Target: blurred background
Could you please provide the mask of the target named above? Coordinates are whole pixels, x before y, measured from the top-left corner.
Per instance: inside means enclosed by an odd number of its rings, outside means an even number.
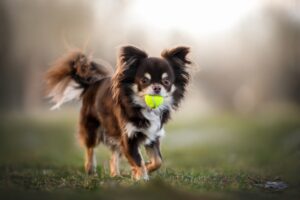
[[[254,112],[273,104],[300,104],[300,70],[299,66],[300,60],[300,24],[299,3],[295,0],[261,0],[197,1],[189,0],[184,2],[176,0],[172,0],[144,2],[132,0],[94,0],[89,2],[78,0],[55,0],[51,1],[35,0],[27,1],[17,0],[7,1],[3,0],[1,4],[1,35],[0,39],[1,49],[1,110],[7,112],[33,112],[48,108],[43,98],[43,89],[42,78],[44,73],[53,61],[73,47],[77,47],[93,54],[95,58],[101,58],[115,66],[117,48],[123,44],[134,44],[146,50],[150,55],[159,56],[163,49],[182,44],[190,46],[192,50],[191,58],[196,66],[190,94],[194,97],[186,99],[185,109],[191,106],[195,112],[195,105],[199,114],[212,109],[226,109],[241,112]]]
[[[192,78],[187,97],[167,128],[168,133],[164,143],[163,152],[167,155],[165,167],[199,171],[206,169],[222,170],[235,168],[246,173],[267,174],[274,178],[279,176],[291,183],[296,189],[300,184],[299,171],[300,163],[300,4],[298,0],[184,0],[145,1],[131,0],[48,0],[1,0],[0,5],[0,73],[1,151],[1,161],[4,168],[9,163],[32,163],[41,165],[56,164],[82,166],[83,152],[77,144],[75,135],[77,116],[80,106],[79,102],[66,105],[59,111],[49,111],[50,105],[44,95],[43,77],[45,72],[58,57],[75,47],[80,48],[97,59],[103,59],[115,66],[118,47],[123,44],[132,44],[143,48],[152,56],[159,56],[162,50],[179,45],[191,46]],[[1,187],[7,187],[7,182],[22,187],[22,183],[17,182],[10,175],[21,167],[2,174],[3,181]],[[107,157],[99,156],[100,164],[105,171]],[[231,181],[230,189],[243,188],[240,183],[236,186]],[[205,183],[201,182],[190,184],[197,185],[201,188]]]

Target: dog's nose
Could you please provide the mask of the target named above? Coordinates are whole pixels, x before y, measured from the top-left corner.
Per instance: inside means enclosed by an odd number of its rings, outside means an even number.
[[[161,90],[161,87],[156,85],[154,87],[153,85],[153,90],[155,94],[159,94]]]

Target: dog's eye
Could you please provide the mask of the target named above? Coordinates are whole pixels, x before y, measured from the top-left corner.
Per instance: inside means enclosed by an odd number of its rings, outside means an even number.
[[[162,81],[163,85],[168,86],[170,85],[170,81],[167,79],[163,79]]]
[[[141,79],[141,83],[145,85],[145,84],[149,84],[150,83],[150,79],[149,79],[145,77]]]

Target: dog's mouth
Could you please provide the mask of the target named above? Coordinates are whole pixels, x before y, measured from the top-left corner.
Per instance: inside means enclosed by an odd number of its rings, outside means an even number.
[[[165,98],[166,98],[171,96],[171,94],[164,92],[164,94],[160,93],[151,92],[147,91],[141,91],[136,94],[141,98],[143,98],[148,95],[153,96],[159,96]]]
[[[144,92],[143,94],[139,94],[137,95],[141,98],[145,98],[145,96],[157,96],[161,97],[166,98],[170,97],[172,95],[165,95],[153,93],[147,93],[145,94]]]

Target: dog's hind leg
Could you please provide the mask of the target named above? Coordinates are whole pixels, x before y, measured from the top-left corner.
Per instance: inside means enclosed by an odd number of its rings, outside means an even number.
[[[120,156],[121,156],[119,151],[117,150],[113,150],[112,153],[110,161],[110,174],[112,177],[119,176],[120,176],[119,164]]]
[[[97,166],[96,159],[94,151],[94,148],[92,147],[88,147],[86,148],[85,163],[85,169],[86,173],[90,175],[92,174],[96,174],[96,168]]]
[[[81,119],[80,126],[80,130],[79,135],[80,133],[80,138],[86,149],[85,158],[85,169],[86,173],[91,174],[95,174],[96,172],[96,159],[94,149],[99,142],[99,137],[98,130],[100,125],[96,118],[90,117],[84,117]]]

